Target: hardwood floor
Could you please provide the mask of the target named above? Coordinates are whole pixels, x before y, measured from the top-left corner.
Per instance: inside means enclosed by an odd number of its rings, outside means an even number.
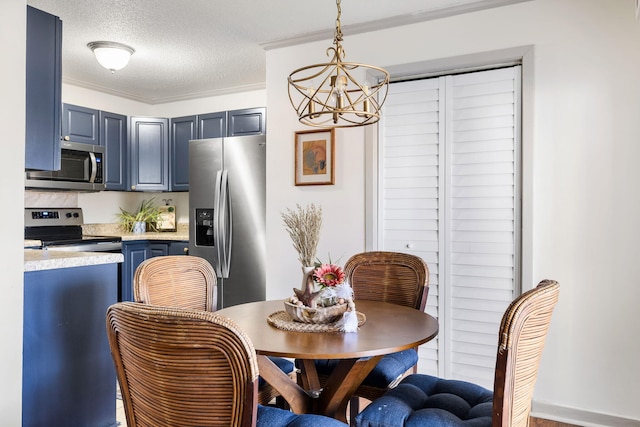
[[[530,423],[530,427],[579,427],[572,424],[565,423],[559,422],[543,419],[531,417]]]

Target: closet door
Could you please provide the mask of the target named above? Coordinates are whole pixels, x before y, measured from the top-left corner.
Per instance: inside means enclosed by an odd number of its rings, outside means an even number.
[[[444,80],[436,78],[390,84],[381,120],[378,156],[379,160],[378,183],[378,248],[383,250],[409,253],[421,257],[429,266],[430,282],[426,312],[439,318],[440,294],[440,247],[439,218],[442,208],[444,187],[440,187],[440,167],[441,140],[444,130],[444,111],[441,107],[444,94]],[[437,337],[420,348],[420,372],[438,375],[438,353],[442,340],[442,323],[440,319],[440,332]]]
[[[504,310],[519,292],[520,226],[519,178],[520,138],[520,67],[506,68],[392,84],[381,124],[380,145],[378,236],[380,249],[412,253],[422,257],[430,267],[430,292],[426,311],[438,317],[440,325],[439,337],[421,348],[420,372],[475,382],[492,389],[499,324]]]

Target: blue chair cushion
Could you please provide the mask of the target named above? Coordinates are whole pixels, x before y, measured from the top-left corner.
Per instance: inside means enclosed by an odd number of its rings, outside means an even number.
[[[294,370],[294,363],[288,359],[277,357],[268,356],[269,359],[281,370],[287,375]],[[261,377],[259,377],[259,388],[264,386],[265,380]]]
[[[455,380],[446,380],[424,374],[413,374],[405,378],[399,385],[371,403],[355,418],[355,427],[377,427],[400,426],[411,427],[420,426],[441,427],[492,427],[492,415],[493,393],[489,390],[471,383]]]
[[[395,381],[418,362],[418,354],[414,349],[410,349],[399,352],[386,355],[381,359],[377,365],[368,375],[361,384],[380,388],[385,388]],[[317,372],[321,375],[328,375],[337,367],[338,360],[334,359],[323,359],[315,361]],[[298,360],[296,364],[298,367]]]
[[[256,427],[344,427],[348,425],[332,418],[318,415],[308,414],[298,415],[286,410],[269,406],[258,405],[258,410]]]

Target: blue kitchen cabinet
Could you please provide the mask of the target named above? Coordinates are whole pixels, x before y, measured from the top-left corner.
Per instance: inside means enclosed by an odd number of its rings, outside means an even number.
[[[182,241],[148,240],[142,241],[129,241],[123,242],[123,247],[124,263],[122,264],[120,282],[119,301],[133,301],[133,280],[135,272],[139,265],[145,260],[153,257],[171,255],[186,255],[188,251],[188,242]]]
[[[189,140],[211,138],[218,138],[226,136],[226,124],[227,112],[212,113],[173,118],[171,119],[170,158],[170,179],[171,183],[169,191],[189,191],[189,149],[188,145]]]
[[[162,118],[131,117],[130,122],[129,179],[130,177],[129,189],[133,191],[169,191],[169,140],[168,119]]]
[[[109,112],[99,111],[99,125],[100,133],[99,144],[105,147],[105,181],[107,190],[116,190],[123,191],[127,190],[128,166],[128,157],[127,153],[128,147],[127,116]]]
[[[108,307],[117,302],[118,263],[24,272],[22,404],[22,427],[61,425],[72,427],[113,427],[117,426],[116,413],[116,377],[105,327],[105,314]]]
[[[121,268],[121,276],[118,299],[120,301],[133,301],[133,279],[135,271],[142,262],[148,258],[148,242],[144,241],[134,241],[132,242],[123,242],[123,249],[124,261]]]
[[[61,67],[62,21],[57,17],[27,5],[26,68],[26,90],[25,169],[38,170],[60,170],[61,104]]]
[[[262,107],[254,108],[227,111],[228,129],[227,136],[261,135],[266,134],[266,108]]]
[[[171,131],[170,146],[170,170],[171,182],[170,191],[189,191],[189,140],[198,139],[198,119],[196,115],[174,118],[170,120]]]
[[[62,110],[62,138],[67,141],[96,145],[100,145],[100,119],[98,110],[80,106],[64,103]]]
[[[197,139],[218,138],[227,136],[227,113],[223,111],[224,112],[219,112],[197,115],[198,130],[198,135]]]
[[[168,255],[188,255],[188,249],[189,245],[188,241],[173,241],[169,243],[169,250]]]
[[[160,256],[164,256],[168,255],[168,250],[169,244],[165,242],[157,242],[155,241],[148,244],[148,258],[150,258]]]

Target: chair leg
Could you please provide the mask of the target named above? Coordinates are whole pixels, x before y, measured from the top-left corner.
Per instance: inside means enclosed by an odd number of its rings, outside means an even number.
[[[349,410],[350,419],[349,417],[350,425],[354,425],[354,420],[357,415],[358,415],[359,411],[359,397],[357,396],[352,396],[349,401],[350,411]]]

